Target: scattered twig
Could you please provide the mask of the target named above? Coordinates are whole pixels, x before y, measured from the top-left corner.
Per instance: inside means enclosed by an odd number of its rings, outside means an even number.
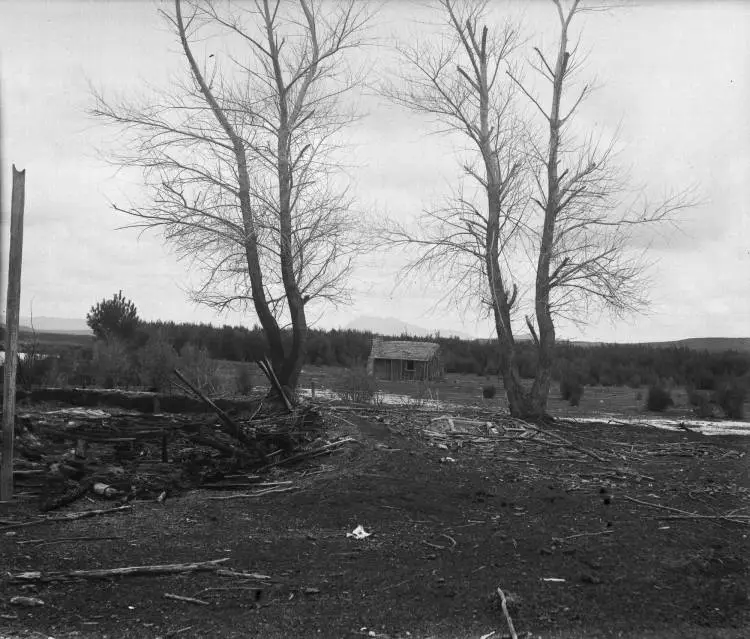
[[[390,590],[396,588],[409,582],[416,578],[417,577],[413,576],[396,583],[386,587],[381,590],[385,591]]]
[[[422,540],[422,543],[435,549],[444,550],[448,549],[452,550],[457,544],[454,538],[442,532],[440,536],[444,537],[449,540],[451,544],[450,546],[446,546],[435,544]]]
[[[609,534],[613,533],[613,529],[606,529],[601,531],[595,532],[585,532],[572,535],[564,537],[552,537],[556,541],[564,541],[577,538],[589,536],[595,536]]]
[[[457,543],[454,538],[449,535],[448,535],[444,533],[440,534],[447,539],[451,542],[451,548],[454,548],[457,544]]]
[[[65,515],[41,518],[34,520],[16,523],[0,528],[0,533],[13,529],[39,525],[52,522],[72,521],[90,517],[120,512],[132,509],[132,505],[126,505],[124,506],[119,506],[107,509],[99,509],[65,514]]]
[[[295,487],[291,486],[290,487],[268,488],[270,489],[258,491],[253,493],[245,493],[222,496],[209,497],[210,500],[229,500],[241,498],[252,498],[274,493],[288,492],[289,491],[294,490]]]
[[[509,630],[512,639],[518,639],[518,636],[515,630],[513,622],[511,617],[508,611],[506,597],[504,593],[500,587],[498,587],[497,592],[501,600],[501,605]]]
[[[727,514],[723,515],[708,515],[691,512],[668,506],[644,501],[634,498],[625,495],[623,499],[642,505],[677,513],[677,515],[664,516],[663,519],[697,519],[722,520],[745,525],[750,525],[750,520],[749,516]]]
[[[169,593],[164,593],[164,598],[199,605],[210,605],[210,602],[191,597],[183,596],[175,594]]]
[[[262,581],[267,581],[272,580],[270,576],[258,573],[248,573],[239,571],[235,571],[230,569],[219,568],[216,572],[217,575],[222,576],[250,579]]]
[[[584,448],[557,434],[540,428],[530,424],[526,424],[527,428],[538,433],[558,440],[566,446],[591,457],[594,459],[603,463],[607,463],[607,460],[591,450]]]
[[[200,595],[205,593],[214,592],[226,592],[238,590],[241,591],[252,591],[256,593],[262,592],[263,588],[259,586],[246,586],[236,585],[238,586],[220,587],[211,587],[200,590],[196,595]]]
[[[330,443],[315,449],[304,451],[295,455],[267,464],[258,470],[259,472],[278,465],[290,463],[304,459],[309,459],[323,454],[327,454],[337,447],[349,442],[354,442],[357,440],[352,437],[348,437]]]
[[[135,566],[105,569],[75,570],[63,572],[45,573],[38,571],[34,571],[14,574],[9,577],[12,582],[36,582],[65,581],[75,579],[96,579],[126,576],[175,574],[202,571],[216,571],[219,564],[226,562],[229,558],[200,562],[176,564]]]
[[[38,547],[59,543],[79,541],[115,540],[124,538],[121,536],[81,536],[77,537],[60,537],[50,540],[40,539],[36,539],[24,541],[18,541],[18,545],[36,543]]]

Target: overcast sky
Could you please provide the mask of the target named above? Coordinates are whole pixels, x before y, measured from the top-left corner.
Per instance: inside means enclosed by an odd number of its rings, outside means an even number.
[[[699,184],[703,204],[684,214],[681,230],[653,237],[652,304],[649,314],[615,322],[594,316],[587,329],[561,326],[561,337],[597,341],[643,341],[705,336],[750,337],[750,2],[688,1],[644,2],[585,17],[582,43],[589,55],[584,72],[596,78],[600,87],[581,115],[604,136],[620,128],[623,160],[637,186],[647,184],[652,195]],[[147,83],[158,85],[182,67],[174,41],[157,14],[158,1],[0,0],[0,71],[2,75],[3,172],[6,206],[10,198],[10,163],[27,170],[22,315],[83,318],[93,303],[122,289],[145,318],[254,324],[253,316],[215,316],[211,310],[193,305],[185,292],[192,280],[186,264],[177,261],[157,236],[116,229],[129,221],[109,208],[107,201],[138,187],[132,175],[117,174],[97,157],[110,133],[88,117],[90,83],[111,95],[136,91],[148,96]],[[351,133],[355,166],[349,173],[361,205],[405,220],[440,195],[456,170],[449,141],[430,134],[430,123],[368,97],[360,101],[367,114]],[[316,313],[319,327],[343,326],[358,315],[392,316],[429,329],[458,330],[486,338],[492,328],[474,315],[433,307],[443,291],[425,286],[394,288],[396,272],[387,265],[399,259],[364,259],[353,283],[353,305]],[[531,45],[552,43],[555,12],[552,3],[517,1],[502,4],[499,10],[523,16]],[[407,0],[386,2],[375,30],[385,48],[392,33],[403,34],[409,23],[425,11]],[[369,52],[375,64],[388,59],[387,48]]]

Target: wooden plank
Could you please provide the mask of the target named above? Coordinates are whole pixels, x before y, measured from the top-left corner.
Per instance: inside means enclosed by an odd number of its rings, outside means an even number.
[[[2,458],[0,462],[0,501],[9,501],[13,495],[13,457],[16,393],[16,382],[20,304],[23,237],[23,220],[25,196],[25,170],[18,172],[14,164],[13,170],[10,241],[6,318],[5,352],[6,356],[3,394],[2,445]]]

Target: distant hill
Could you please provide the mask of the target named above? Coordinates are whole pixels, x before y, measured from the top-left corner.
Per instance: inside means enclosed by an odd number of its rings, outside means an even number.
[[[469,340],[475,339],[473,336],[459,331],[447,330],[447,331],[436,329],[430,330],[423,327],[405,322],[393,317],[363,316],[359,316],[347,324],[344,328],[350,330],[368,331],[387,336],[398,336],[405,334],[416,337],[428,337],[433,335],[438,331],[442,337],[456,337]]]
[[[688,338],[680,340],[656,342],[644,342],[634,343],[634,345],[646,346],[656,348],[687,348],[691,350],[706,351],[713,353],[719,353],[727,351],[735,351],[745,353],[750,353],[750,338]],[[603,345],[607,343],[601,342],[569,341],[568,343],[578,346],[587,347],[593,347]]]
[[[92,332],[86,323],[85,319],[76,319],[39,316],[32,317],[20,317],[20,326],[22,331],[29,331],[33,330],[38,332],[53,333],[60,333],[70,335],[91,335]]]
[[[691,338],[669,342],[662,342],[650,343],[649,346],[666,347],[685,347],[694,350],[705,350],[712,353],[732,350],[746,353],[750,353],[750,338]]]

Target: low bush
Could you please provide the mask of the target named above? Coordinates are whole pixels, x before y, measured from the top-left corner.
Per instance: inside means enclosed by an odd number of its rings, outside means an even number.
[[[493,399],[496,394],[496,387],[493,385],[485,385],[482,390],[483,398],[486,399]]]
[[[187,344],[180,350],[179,363],[179,367],[181,371],[194,386],[206,394],[215,394],[221,389],[221,379],[218,373],[218,363],[210,358],[208,350],[204,348],[200,348],[192,344]]]
[[[98,340],[94,343],[92,365],[92,371],[94,379],[97,385],[104,388],[118,388],[127,387],[133,382],[134,374],[131,358],[126,345],[123,341],[111,337],[108,341]]]
[[[341,388],[339,391],[341,398],[348,401],[363,403],[370,402],[377,392],[377,388],[374,378],[368,375],[366,370],[362,368],[353,368],[347,370],[346,374],[341,383]]]
[[[253,386],[253,382],[252,375],[249,364],[242,363],[237,367],[236,378],[236,389],[239,394],[244,395],[248,395],[252,392]]]
[[[654,385],[649,388],[646,402],[646,406],[649,411],[656,412],[663,412],[674,403],[668,390],[660,386]]]
[[[563,378],[560,383],[560,394],[562,399],[568,401],[571,406],[578,406],[583,395],[584,391],[584,387],[578,378],[569,376]]]
[[[712,403],[711,392],[704,390],[698,390],[691,386],[686,388],[688,401],[690,405],[694,407],[694,411],[697,416],[701,418],[709,418],[713,416],[714,410],[714,404]]]
[[[169,388],[173,377],[173,370],[177,364],[178,356],[171,344],[160,333],[152,336],[136,353],[137,373],[140,385],[161,392]]]
[[[738,379],[728,381],[720,382],[714,392],[714,400],[722,409],[726,417],[732,419],[744,419],[744,405],[747,394],[747,387],[742,381]]]

